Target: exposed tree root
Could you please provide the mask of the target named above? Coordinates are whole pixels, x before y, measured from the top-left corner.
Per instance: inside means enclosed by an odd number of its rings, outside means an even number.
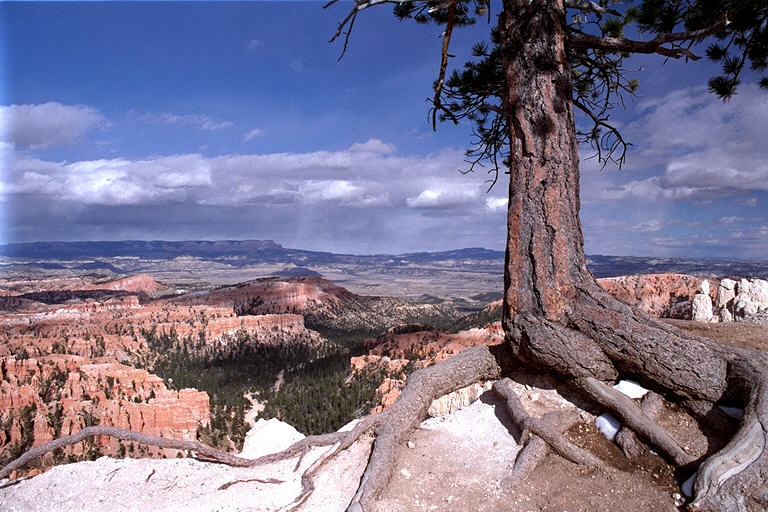
[[[625,456],[629,458],[639,456],[649,449],[641,442],[633,431],[629,428],[622,426],[617,433],[614,440],[621,449]],[[640,407],[642,411],[651,421],[656,422],[661,412],[663,406],[660,396],[650,390],[643,398]]]
[[[703,508],[712,508],[717,507],[721,510],[768,510],[768,452],[765,447],[768,443],[768,384],[761,382],[751,392],[739,430],[725,447],[700,466],[695,482],[696,495],[693,506]],[[731,479],[730,486],[723,485]],[[742,492],[748,488],[753,492]]]
[[[369,508],[372,503],[388,483],[396,463],[395,459],[397,447],[404,442],[417,425],[426,418],[428,409],[434,399],[453,391],[470,385],[478,381],[498,378],[501,370],[487,347],[480,346],[468,349],[440,364],[419,370],[410,376],[405,387],[394,405],[379,415],[386,415],[386,421],[380,421],[375,430],[376,437],[368,465],[362,477],[360,486],[348,508],[348,512],[362,512]]]
[[[607,408],[642,439],[657,449],[677,465],[682,466],[686,465],[693,461],[694,457],[686,453],[672,437],[645,414],[637,404],[627,396],[598,380],[589,377],[576,381],[580,388],[591,398]]]
[[[0,470],[0,478],[7,478],[13,471],[54,450],[75,444],[95,436],[107,436],[157,447],[187,451],[191,453],[193,457],[200,460],[220,463],[235,467],[253,467],[285,460],[301,455],[307,450],[312,447],[332,445],[343,440],[349,432],[338,432],[308,437],[296,443],[284,451],[279,453],[266,455],[256,459],[247,459],[235,456],[195,441],[173,439],[156,436],[109,426],[91,426],[83,429],[74,434],[60,438],[31,449],[18,458],[8,464]],[[364,420],[373,421],[377,416],[370,416]]]
[[[513,484],[522,480],[535,469],[539,462],[552,450],[568,460],[581,465],[602,466],[601,460],[592,454],[570,442],[562,433],[580,421],[579,416],[563,411],[553,411],[538,419],[529,416],[511,386],[511,381],[506,378],[494,383],[493,391],[504,400],[505,408],[512,419],[519,427],[521,431],[520,440],[522,447],[516,458],[511,475],[502,485]]]
[[[694,488],[694,509],[713,511],[767,511],[768,505],[765,484],[768,479],[768,396],[768,355],[762,352],[734,347],[725,347],[713,341],[685,333],[663,322],[640,314],[600,289],[589,275],[578,288],[578,297],[562,310],[560,318],[552,319],[547,314],[526,312],[512,313],[505,326],[515,357],[525,364],[555,373],[573,382],[592,399],[606,407],[643,440],[678,466],[690,466],[695,458],[684,452],[676,442],[632,401],[605,383],[624,378],[630,378],[684,406],[701,421],[727,428],[729,423],[715,405],[721,401],[744,404],[744,417],[732,441],[722,450],[705,461],[699,471]]]

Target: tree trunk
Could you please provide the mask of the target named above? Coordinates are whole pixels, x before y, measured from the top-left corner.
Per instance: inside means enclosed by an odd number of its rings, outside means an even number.
[[[500,22],[502,51],[506,82],[503,104],[510,130],[511,150],[507,259],[505,281],[507,313],[511,315],[518,311],[534,312],[556,321],[561,319],[564,308],[575,298],[577,286],[588,274],[583,250],[583,239],[579,218],[579,172],[574,120],[571,102],[571,72],[565,46],[565,22],[562,2],[557,0],[530,2],[523,0],[506,0]]]
[[[560,375],[615,412],[640,435],[656,446],[666,446],[664,453],[680,465],[691,461],[651,420],[611,395],[610,388],[600,383],[628,377],[686,405],[701,418],[717,417],[721,412],[713,405],[719,401],[740,402],[745,408],[745,417],[732,443],[701,466],[696,486],[697,505],[714,510],[765,510],[768,505],[768,456],[765,449],[768,420],[767,354],[743,349],[725,348],[712,341],[687,335],[657,320],[643,316],[604,292],[586,267],[579,213],[579,164],[573,110],[566,21],[562,0],[504,0],[504,12],[500,17],[501,44],[506,83],[502,104],[510,131],[510,181],[503,323],[506,336],[516,358],[524,363]]]

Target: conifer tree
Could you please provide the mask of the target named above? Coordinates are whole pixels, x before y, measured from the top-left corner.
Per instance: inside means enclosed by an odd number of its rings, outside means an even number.
[[[768,3],[752,0],[648,0],[620,3],[610,0],[442,0],[418,1],[356,0],[334,37],[343,37],[346,50],[354,20],[364,9],[392,2],[396,17],[444,25],[442,52],[432,102],[432,121],[474,122],[474,141],[467,153],[471,167],[490,164],[494,184],[503,170],[509,173],[508,235],[505,267],[503,324],[508,346],[515,362],[556,375],[611,411],[643,439],[679,467],[698,464],[668,434],[630,402],[621,399],[608,383],[631,377],[685,407],[702,421],[726,423],[715,403],[736,402],[745,408],[744,417],[730,444],[701,464],[695,484],[695,507],[711,510],[765,510],[768,505],[768,381],[766,353],[723,347],[709,340],[694,337],[636,312],[602,290],[586,266],[580,220],[578,142],[590,141],[603,162],[624,162],[628,145],[608,117],[612,108],[637,89],[637,82],[627,78],[624,61],[633,54],[657,54],[662,58],[699,60],[699,52],[722,65],[722,72],[709,80],[709,90],[726,100],[736,93],[746,69],[763,73],[768,66]],[[449,74],[450,44],[455,28],[496,17],[489,44],[475,44],[472,61]],[[389,473],[372,462],[357,499],[361,508],[376,496]],[[573,110],[581,111],[591,122],[591,128],[577,132]],[[389,448],[380,436],[372,457],[386,458]],[[483,361],[477,360],[477,376],[488,370]],[[762,77],[759,85],[768,89],[768,78]],[[572,457],[579,462],[590,463],[589,457]]]

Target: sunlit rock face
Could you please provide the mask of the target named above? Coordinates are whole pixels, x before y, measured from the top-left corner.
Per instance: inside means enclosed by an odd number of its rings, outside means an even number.
[[[200,350],[215,343],[226,345],[242,333],[267,344],[291,342],[314,344],[320,343],[320,335],[305,328],[303,315],[286,313],[286,308],[280,308],[279,314],[249,314],[235,309],[244,304],[242,287],[229,287],[215,293],[207,292],[152,300],[151,294],[166,293],[166,288],[145,274],[104,282],[82,278],[51,278],[0,282],[0,329],[8,335],[0,347],[0,357],[14,354],[29,357],[38,357],[54,353],[64,353],[131,364],[141,359],[147,348],[144,333],[173,334],[179,339],[188,339]],[[289,294],[279,300],[290,302],[308,300],[307,295],[296,295],[291,288],[278,286]]]
[[[169,390],[159,377],[143,370],[116,363],[94,363],[87,358],[75,355],[57,354],[38,358],[19,360],[12,356],[0,358],[0,421],[8,428],[0,429],[0,452],[5,453],[15,445],[31,442],[31,446],[38,446],[56,438],[72,434],[91,424],[119,427],[148,434],[179,439],[196,440],[199,427],[210,424],[209,398],[207,394],[193,389]],[[125,447],[120,441],[110,438],[97,438],[95,442],[100,453],[110,455],[126,454]],[[138,445],[129,450],[155,456],[175,456],[176,451],[142,447],[140,451]],[[64,455],[78,455],[90,448],[81,443],[64,449]]]
[[[681,318],[690,318],[690,305],[696,293],[701,290],[702,282],[707,280],[699,277],[682,274],[664,273],[666,274],[642,274],[598,279],[598,283],[608,292],[624,302],[654,317]],[[709,279],[709,283],[713,289],[707,292],[712,301],[720,281]]]
[[[708,293],[704,293],[702,289],[702,292],[696,294],[693,299],[691,306],[691,319],[695,321],[708,322],[712,320],[713,316],[713,305],[712,300]]]
[[[760,279],[750,279],[742,278],[738,282],[728,279],[722,282],[718,292],[715,315],[722,321],[739,321],[748,320],[753,317],[764,314],[768,309],[768,281]]]
[[[419,325],[402,325],[391,329],[376,338],[365,340],[369,351],[367,355],[351,358],[352,371],[361,371],[376,367],[383,368],[387,374],[395,376],[409,365],[415,368],[422,368],[449,358],[468,348],[480,345],[493,346],[504,342],[504,335],[500,322],[494,322],[483,328],[474,328],[454,333],[449,333]],[[480,388],[472,387],[440,399],[432,406],[430,414],[437,415],[454,411],[470,403],[482,393]],[[378,412],[392,405],[405,385],[405,379],[395,378],[386,378],[377,390],[378,403],[372,412]]]

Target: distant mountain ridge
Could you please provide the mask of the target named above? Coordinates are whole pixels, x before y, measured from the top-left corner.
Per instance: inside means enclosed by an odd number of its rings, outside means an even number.
[[[68,260],[125,257],[137,257],[147,259],[170,259],[183,256],[214,259],[238,257],[250,263],[258,262],[274,262],[302,264],[330,263],[334,262],[343,263],[353,260],[368,261],[395,260],[391,263],[406,261],[411,262],[426,262],[450,259],[503,260],[504,252],[478,248],[471,248],[434,252],[417,252],[398,255],[383,254],[369,255],[356,255],[286,248],[272,240],[178,241],[131,241],[77,242],[45,242],[23,243],[0,245],[0,256],[23,259]]]
[[[101,268],[117,270],[104,259],[123,257],[145,260],[172,260],[176,258],[189,257],[207,261],[222,261],[230,265],[245,266],[262,263],[277,263],[296,266],[313,273],[312,268],[327,265],[359,265],[383,267],[399,267],[411,265],[428,265],[451,261],[461,265],[478,265],[489,270],[503,272],[504,252],[477,247],[435,252],[417,252],[394,255],[390,254],[356,255],[286,248],[272,240],[172,241],[129,241],[61,242],[39,242],[0,245],[0,255],[15,260],[17,264],[28,265],[35,261],[38,267],[60,267],[56,262],[86,260],[79,268]],[[716,259],[589,255],[587,259],[588,266],[597,278],[632,274],[669,272],[696,275],[738,276],[768,278],[768,261],[731,261]],[[287,270],[292,276],[296,271]]]

